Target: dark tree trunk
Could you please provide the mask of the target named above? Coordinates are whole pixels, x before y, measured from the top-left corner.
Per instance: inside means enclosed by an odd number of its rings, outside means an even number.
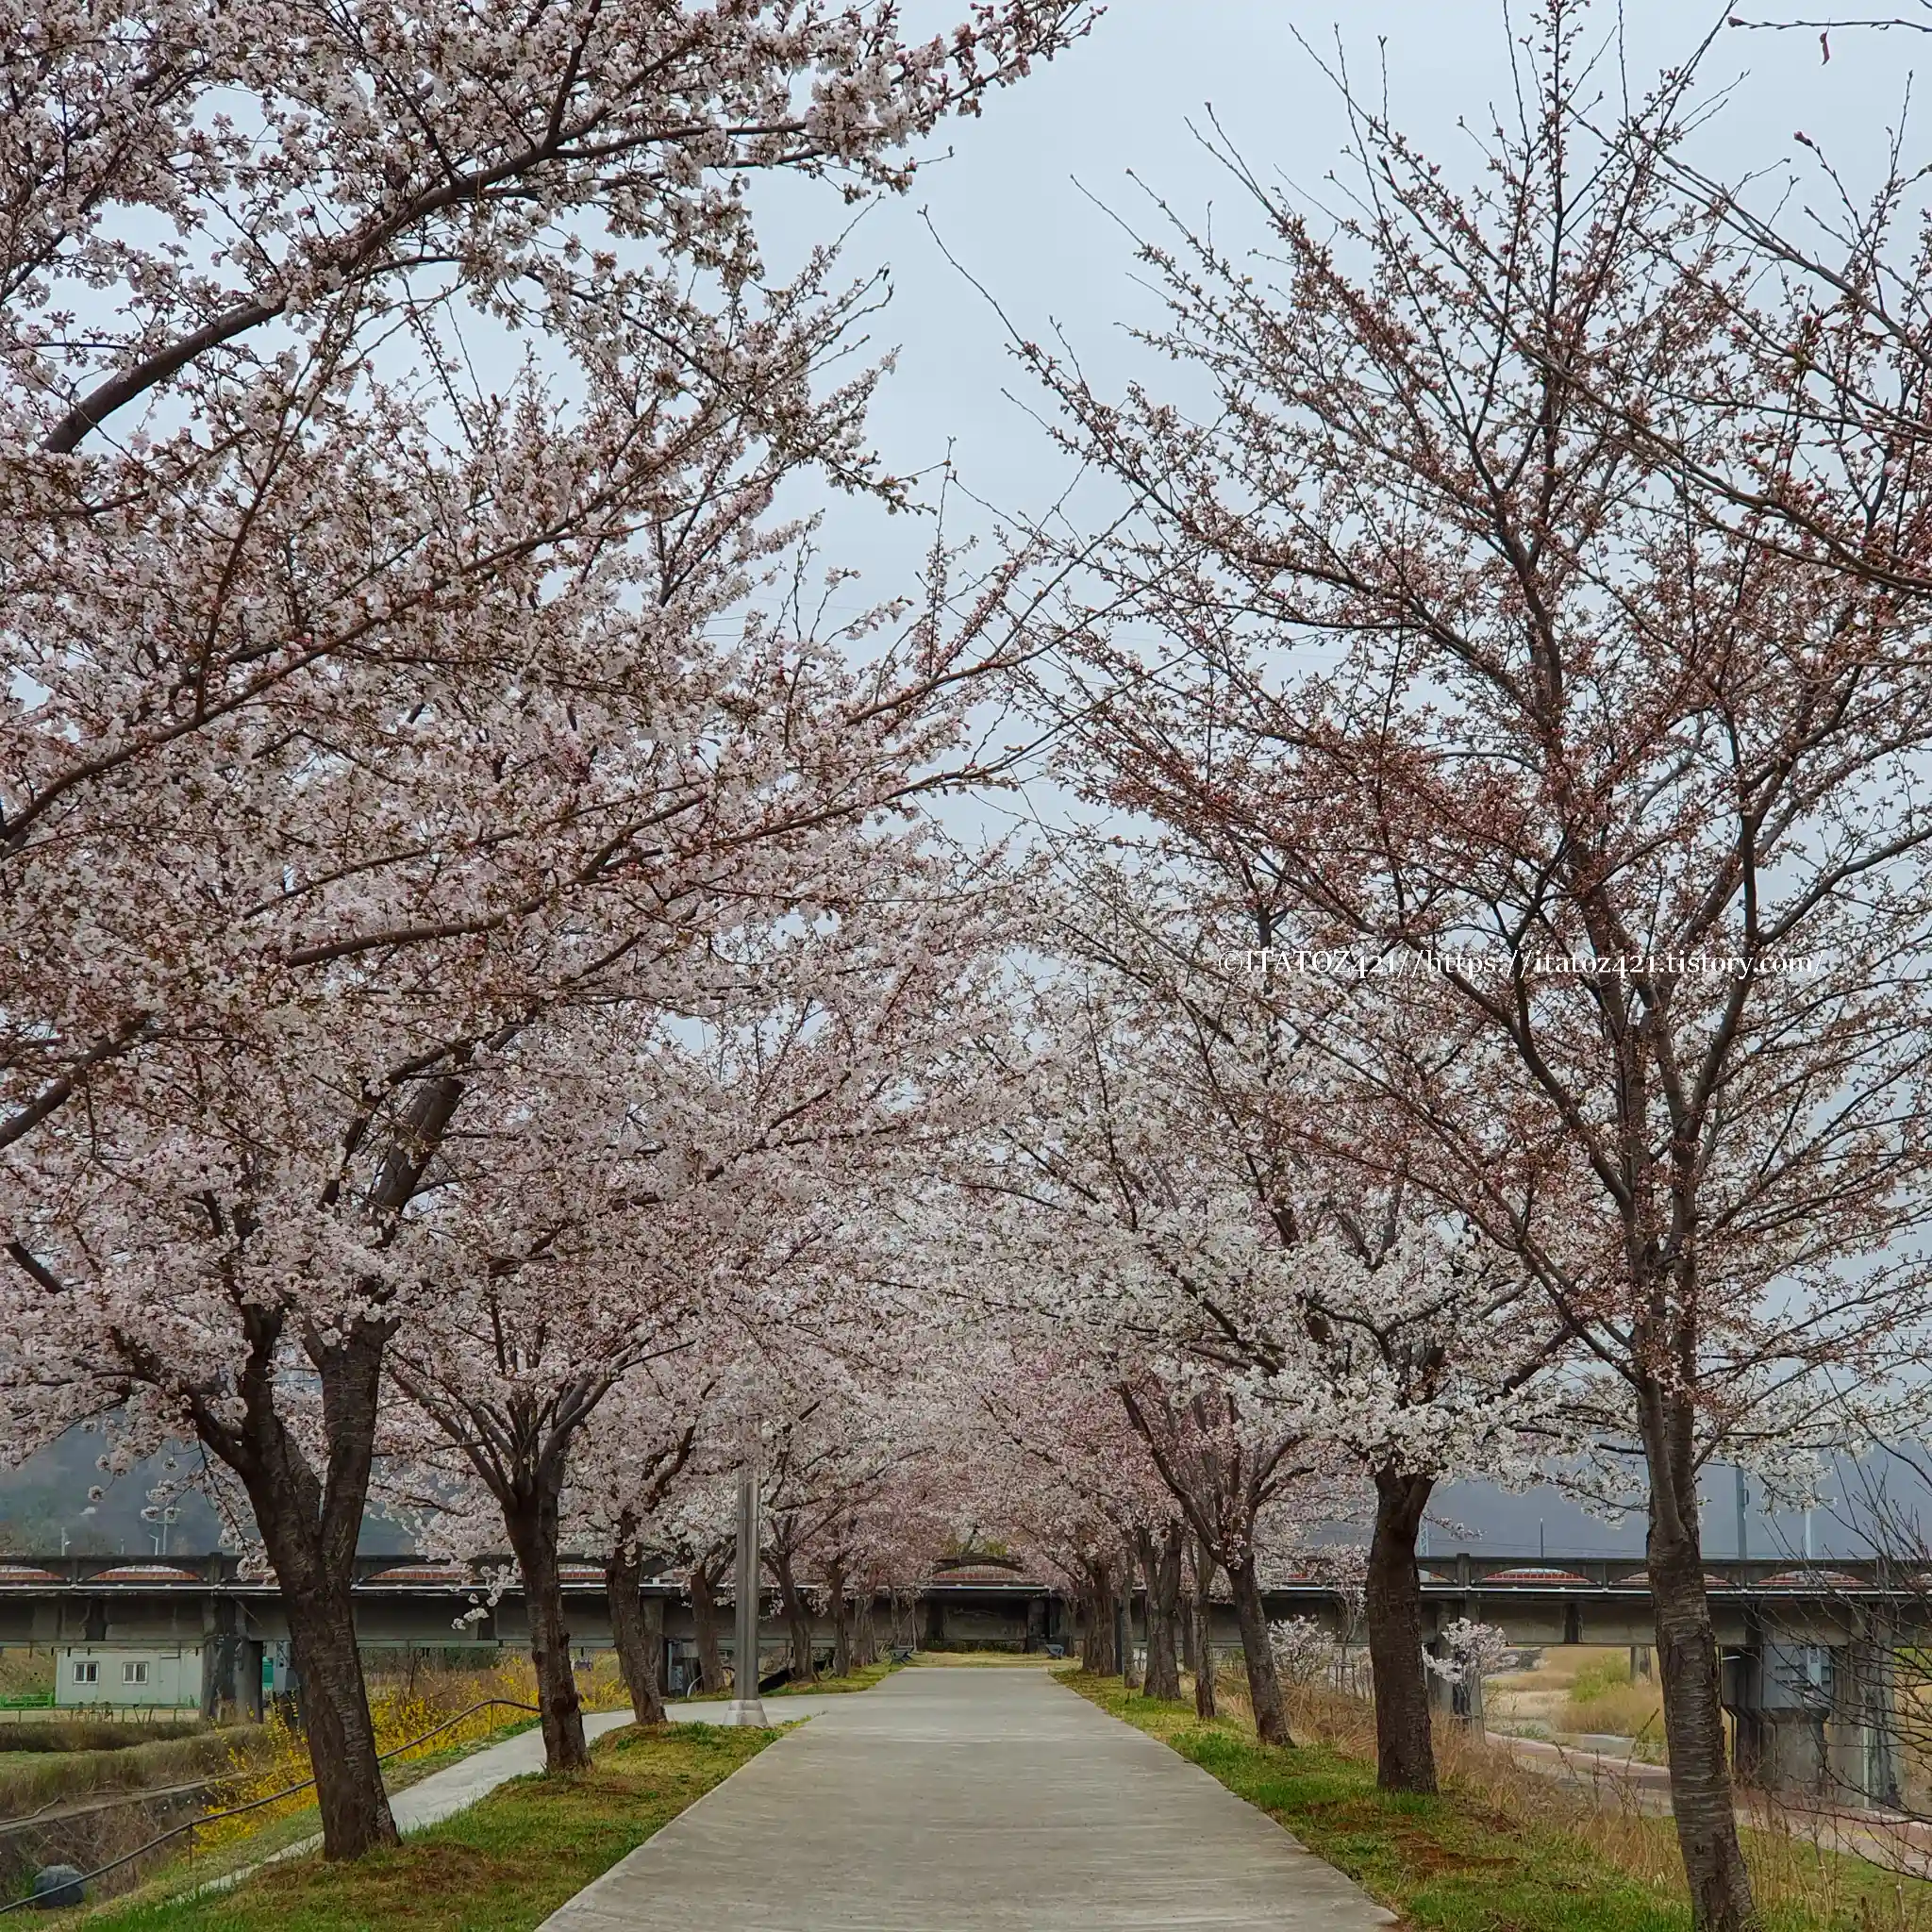
[[[1143,1529],[1137,1533],[1137,1553],[1145,1586],[1147,1651],[1144,1689],[1148,1696],[1173,1701],[1180,1697],[1175,1620],[1180,1580],[1182,1530],[1179,1524],[1171,1524],[1158,1545],[1151,1532]]]
[[[1121,1550],[1120,1592],[1116,1618],[1120,1672],[1124,1689],[1131,1692],[1141,1686],[1136,1665],[1134,1614],[1138,1572],[1134,1542],[1129,1539],[1123,1541]]]
[[[1117,1637],[1117,1594],[1110,1567],[1103,1560],[1090,1560],[1088,1567],[1091,1661],[1086,1666],[1096,1674],[1105,1676],[1120,1674]]]
[[[658,1629],[654,1634],[641,1596],[641,1556],[633,1539],[636,1527],[620,1524],[620,1537],[607,1563],[607,1582],[612,1635],[621,1673],[630,1695],[636,1723],[654,1725],[664,1722],[665,1714],[660,1685],[661,1611]]]
[[[558,1484],[546,1474],[533,1478],[517,1496],[503,1503],[506,1528],[522,1574],[548,1774],[575,1773],[588,1767],[590,1760],[572,1658],[560,1578]]]
[[[857,1606],[855,1645],[855,1663],[861,1668],[875,1663],[877,1652],[872,1589],[867,1588],[859,1597]]]
[[[325,1476],[320,1478],[276,1408],[278,1319],[265,1314],[251,1319],[248,1356],[238,1382],[242,1412],[239,1423],[196,1411],[203,1441],[236,1472],[246,1491],[288,1614],[293,1664],[303,1693],[303,1711],[327,1858],[344,1860],[398,1840],[383,1783],[356,1637],[351,1596],[355,1553],[367,1497],[387,1326],[364,1323],[329,1346],[312,1337],[306,1351],[317,1373],[328,1455]]]
[[[791,1681],[796,1684],[814,1684],[817,1679],[812,1658],[810,1617],[796,1581],[791,1553],[781,1548],[771,1553],[772,1567],[779,1588],[782,1608],[788,1626],[791,1656]]]
[[[663,1694],[667,1678],[667,1657],[665,1603],[662,1595],[653,1594],[642,1599],[644,1636],[650,1666],[650,1678],[661,1721],[664,1706]]]
[[[717,1580],[708,1558],[692,1566],[687,1579],[692,1610],[694,1639],[698,1658],[700,1690],[712,1693],[723,1692],[727,1687],[727,1675],[723,1658],[716,1602]]]
[[[1264,1744],[1279,1746],[1293,1745],[1288,1725],[1254,1558],[1251,1554],[1237,1564],[1226,1565],[1241,1637],[1246,1675],[1257,1734]]]
[[[283,1599],[291,1635],[291,1655],[302,1693],[301,1707],[324,1830],[325,1857],[349,1859],[396,1840],[397,1834],[382,1781],[347,1591],[332,1599],[283,1586]],[[278,1578],[289,1574],[276,1564]]]
[[[1216,1565],[1204,1541],[1197,1538],[1191,1541],[1192,1581],[1194,1700],[1197,1717],[1209,1721],[1217,1716],[1216,1681],[1217,1667],[1212,1640],[1212,1587]]]
[[[1183,1589],[1178,1597],[1175,1619],[1178,1638],[1180,1668],[1191,1675],[1196,1671],[1198,1651],[1196,1627],[1195,1596],[1191,1589]]]
[[[1673,1814],[1689,1884],[1695,1932],[1746,1932],[1757,1923],[1751,1885],[1738,1835],[1734,1794],[1724,1746],[1717,1648],[1704,1576],[1696,1490],[1694,1420],[1689,1402],[1655,1385],[1638,1391],[1651,1491],[1646,1554],[1663,1698]]]
[[[384,1787],[355,1632],[352,1601],[355,1557],[368,1495],[386,1351],[395,1324],[367,1314],[341,1329],[301,1331],[300,1344],[314,1372],[326,1459],[320,1474],[286,1425],[277,1406],[289,1321],[280,1311],[247,1303],[242,1314],[244,1351],[233,1391],[240,1412],[195,1395],[190,1407],[200,1442],[236,1474],[245,1490],[285,1606],[327,1859],[352,1858],[398,1840]],[[384,1241],[419,1184],[464,1094],[462,1080],[447,1074],[422,1082],[406,1108],[362,1205]],[[245,1240],[250,1230],[239,1218],[230,1231]],[[380,1301],[379,1284],[370,1284],[371,1301]]]
[[[1377,1784],[1382,1790],[1432,1794],[1437,1789],[1426,1669],[1423,1660],[1423,1607],[1415,1548],[1434,1479],[1385,1470],[1376,1472],[1377,1505],[1366,1574],[1366,1619],[1373,1674],[1377,1743]]]
[[[853,1670],[853,1650],[844,1575],[841,1566],[835,1564],[830,1569],[827,1582],[834,1630],[832,1674],[838,1678],[847,1677]]]

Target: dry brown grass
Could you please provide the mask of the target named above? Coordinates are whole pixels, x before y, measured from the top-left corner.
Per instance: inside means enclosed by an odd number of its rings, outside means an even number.
[[[1528,1768],[1506,1749],[1452,1722],[1440,1721],[1435,1738],[1439,1774],[1445,1784],[1521,1827],[1560,1832],[1664,1897],[1686,1896],[1680,1857],[1664,1793],[1604,1771],[1577,1770],[1578,1783]],[[1884,1870],[1899,1850],[1881,1838],[1853,1842],[1840,1821],[1768,1805],[1755,1812],[1743,1834],[1759,1908],[1801,1922],[1858,1928],[1861,1932],[1932,1932],[1932,1884]],[[1316,1740],[1352,1757],[1373,1760],[1375,1744],[1373,1705],[1308,1687],[1289,1692],[1291,1723],[1297,1740]],[[1224,1697],[1223,1709],[1247,1714],[1246,1699],[1237,1691]]]
[[[55,1693],[57,1658],[51,1647],[26,1646],[0,1646],[0,1699],[44,1698],[50,1703]]]
[[[1636,1755],[1658,1762],[1664,1761],[1661,1688],[1650,1679],[1610,1686],[1584,1698],[1573,1693],[1565,1704],[1559,1734],[1581,1735],[1610,1735],[1637,1740],[1640,1747]]]

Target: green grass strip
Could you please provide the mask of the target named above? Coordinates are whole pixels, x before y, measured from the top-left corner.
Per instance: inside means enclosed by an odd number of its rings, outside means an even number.
[[[1163,1741],[1289,1829],[1307,1848],[1342,1871],[1411,1926],[1440,1932],[1689,1932],[1689,1905],[1656,1893],[1572,1839],[1522,1826],[1452,1790],[1433,1798],[1378,1792],[1373,1766],[1319,1744],[1291,1750],[1268,1749],[1228,1719],[1202,1724],[1188,1706],[1129,1695],[1117,1680],[1070,1674],[1062,1680],[1106,1710]]]
[[[1627,1869],[1574,1830],[1510,1811],[1507,1778],[1491,1790],[1449,1778],[1437,1797],[1377,1791],[1372,1763],[1318,1741],[1290,1751],[1262,1747],[1247,1725],[1228,1719],[1203,1725],[1189,1706],[1125,1693],[1120,1680],[1061,1672],[1062,1681],[1108,1711],[1165,1742],[1285,1826],[1309,1850],[1341,1869],[1417,1932],[1689,1932],[1690,1918],[1668,1817],[1625,1820],[1609,1842],[1642,1835],[1641,1868]],[[1932,1926],[1932,1885],[1846,1851],[1821,1847],[1792,1834],[1745,1825],[1740,1833],[1764,1932],[1927,1932]],[[1896,1849],[1880,1831],[1873,1842],[1881,1857]]]
[[[593,1746],[591,1770],[578,1777],[524,1777],[500,1787],[465,1810],[406,1840],[400,1847],[345,1864],[327,1865],[315,1856],[267,1868],[225,1894],[62,1916],[58,1924],[84,1924],[91,1932],[526,1932],[775,1739],[777,1731],[688,1724],[611,1732]]]

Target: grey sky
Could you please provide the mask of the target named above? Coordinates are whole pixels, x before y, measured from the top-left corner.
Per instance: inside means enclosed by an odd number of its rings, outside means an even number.
[[[883,456],[901,473],[940,463],[950,440],[962,481],[1004,509],[1039,510],[1066,477],[1037,425],[1001,392],[1024,386],[994,315],[944,258],[924,221],[1031,337],[1058,323],[1106,387],[1134,369],[1174,382],[1122,338],[1122,323],[1153,312],[1135,281],[1128,241],[1088,196],[1139,221],[1146,205],[1129,171],[1191,217],[1217,205],[1222,233],[1244,232],[1234,186],[1188,129],[1209,103],[1250,163],[1312,190],[1337,162],[1345,134],[1335,92],[1293,38],[1297,32],[1331,59],[1339,30],[1357,80],[1374,85],[1385,47],[1392,117],[1464,180],[1481,164],[1472,135],[1510,94],[1505,14],[1494,0],[1116,0],[1088,42],[950,132],[951,158],[930,163],[908,197],[872,208],[848,244],[854,267],[890,266],[896,292],[876,337],[902,349],[873,419]],[[1816,33],[1724,33],[1707,62],[1705,92],[1734,80],[1736,94],[1706,144],[1705,158],[1726,176],[1757,167],[1787,179],[1794,157],[1815,182],[1817,169],[1790,137],[1799,128],[1824,143],[1856,185],[1874,180],[1915,59],[1932,60],[1932,37],[1843,30],[1824,63]],[[907,587],[931,527],[834,503],[826,558],[865,570],[867,596]],[[1624,15],[1632,89],[1642,89],[1661,65],[1683,59],[1722,15],[1716,8],[1675,0],[1628,0]],[[775,267],[791,240],[815,239],[831,214],[825,192],[787,185],[766,203]],[[1620,9],[1598,4],[1593,27],[1608,37]],[[917,17],[950,15],[945,0],[920,0]],[[1907,150],[1932,156],[1932,123]],[[1527,8],[1514,7],[1515,32],[1527,32]],[[1770,0],[1772,12],[1815,9]]]

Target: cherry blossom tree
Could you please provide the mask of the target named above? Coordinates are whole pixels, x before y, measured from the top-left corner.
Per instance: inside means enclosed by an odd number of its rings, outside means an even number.
[[[861,444],[869,373],[817,382],[869,294],[831,289],[824,254],[784,284],[760,260],[749,183],[774,171],[836,179],[849,195],[905,187],[915,140],[1064,47],[1089,22],[1067,0],[1008,0],[924,42],[906,38],[893,5],[765,0],[754,7],[574,5],[541,21],[460,9],[260,8],[243,16],[18,11],[4,35],[21,52],[0,156],[9,217],[0,233],[0,858],[8,998],[0,1022],[0,1146],[28,1133],[124,1057],[251,1012],[281,975],[324,971],[370,945],[423,944],[433,974],[492,920],[531,918],[562,878],[520,762],[495,775],[506,810],[421,816],[411,795],[391,839],[334,851],[302,775],[320,755],[361,758],[364,780],[395,782],[422,749],[408,722],[530,676],[534,606],[631,594],[688,624],[776,479],[802,460],[896,496]],[[581,824],[591,801],[567,780],[586,745],[561,759],[563,808]],[[624,646],[564,676],[605,689]],[[292,766],[293,801],[258,795]]]
[[[1132,1589],[1132,1574],[1121,1561],[1138,1528],[1165,1515],[1165,1492],[1112,1391],[1060,1338],[1058,1348],[1022,1323],[984,1328],[960,1349],[973,1393],[975,1443],[970,1507],[974,1522],[996,1526],[1000,1540],[1042,1572],[1060,1579],[1078,1607],[1082,1668],[1101,1676],[1123,1673],[1116,1617],[1121,1592]]]
[[[1562,1357],[1566,1331],[1529,1279],[1489,1243],[1430,1220],[1426,1201],[1350,1158],[1360,1139],[1325,1062],[1300,1035],[1319,1019],[1226,969],[1227,942],[1284,916],[1281,906],[1170,848],[1124,874],[1069,846],[1068,914],[1056,936],[1073,965],[1042,996],[1033,1029],[1058,1048],[1031,1063],[1032,1103],[971,1189],[1001,1204],[998,1237],[1030,1254],[1021,1274],[1052,1283],[1060,1320],[1073,1308],[1184,1514],[1204,1573],[1225,1570],[1248,1651],[1263,1649],[1259,1564],[1263,1522],[1315,1483],[1352,1469],[1376,1497],[1366,1598],[1377,1685],[1378,1775],[1390,1789],[1434,1789],[1417,1538],[1432,1489],[1448,1474],[1521,1474],[1550,1424],[1532,1385]],[[1057,1219],[1078,1257],[1047,1258]]]
[[[1801,541],[1766,544],[1713,508],[1701,475],[1760,467],[1849,528],[1890,510],[1813,449],[1822,428],[1795,400],[1780,440],[1734,384],[1734,339],[1708,284],[1730,242],[1713,215],[1686,205],[1664,164],[1689,112],[1674,82],[1627,109],[1595,98],[1574,5],[1540,14],[1533,75],[1480,183],[1462,191],[1368,104],[1348,96],[1358,168],[1331,210],[1311,209],[1229,158],[1271,257],[1260,269],[1178,223],[1144,255],[1171,305],[1155,344],[1203,382],[1205,414],[1142,392],[1103,399],[1067,364],[1034,358],[1065,405],[1068,441],[1130,489],[1138,514],[1108,551],[1105,603],[1137,630],[1098,626],[1053,702],[1078,716],[1069,768],[1091,794],[1236,855],[1296,906],[1294,934],[1336,994],[1316,1038],[1406,1149],[1407,1181],[1516,1259],[1622,1393],[1619,1438],[1643,1464],[1674,1813],[1698,1926],[1743,1928],[1755,1911],[1736,1826],[1700,1547],[1696,1478],[1710,1457],[1841,1401],[1852,1372],[1879,1404],[1916,1347],[1926,1283],[1913,1237],[1932,1139],[1925,980],[1927,818],[1920,772],[1932,726],[1924,609]],[[1765,340],[1807,341],[1805,314],[1776,309]],[[1673,452],[1628,432],[1638,418],[1663,425]]]
[[[529,1608],[549,1769],[574,1770],[587,1762],[558,1569],[575,1443],[601,1404],[625,1388],[631,1408],[658,1385],[641,1372],[660,1358],[715,1356],[719,1330],[800,1332],[802,1311],[834,1300],[816,1281],[847,1276],[857,1258],[846,1232],[873,1166],[944,1124],[920,1074],[978,1011],[973,994],[998,874],[980,888],[901,838],[854,841],[844,916],[779,926],[761,945],[741,937],[736,962],[714,945],[715,998],[669,1016],[636,1003],[525,1031],[498,1058],[519,1063],[501,1115],[473,1110],[423,1219],[439,1251],[439,1293],[390,1345],[389,1374],[446,1436],[498,1503]],[[790,1565],[794,1541],[820,1534],[819,1513],[845,1495],[856,1471],[826,1486],[831,1460],[865,1439],[850,1402],[824,1410],[833,1431],[784,1465],[811,1488],[811,1498],[773,1503],[771,1547],[794,1628],[802,1616]],[[676,1442],[688,1433],[680,1404],[643,1438]]]
[[[348,1852],[387,1832],[348,1614],[353,1552],[368,1487],[384,1355],[411,1313],[431,1305],[467,1156],[531,1141],[502,1130],[541,1099],[520,1085],[565,1036],[626,1005],[702,1021],[777,924],[857,913],[874,887],[919,870],[923,832],[882,822],[942,774],[933,758],[961,729],[951,647],[925,623],[859,673],[754,619],[743,649],[723,651],[644,614],[628,635],[657,641],[621,683],[513,687],[412,724],[398,740],[423,818],[391,816],[395,800],[345,754],[291,782],[317,822],[338,824],[344,850],[403,855],[423,884],[370,905],[344,878],[327,996],[292,988],[172,1052],[116,1062],[114,1093],[54,1115],[10,1151],[11,1274],[23,1355],[8,1389],[23,1450],[76,1417],[141,1395],[153,1427],[192,1433],[242,1477],[277,1572],[313,1612],[296,1631],[332,1841]],[[512,807],[534,810],[552,835],[544,891],[424,928],[442,933],[434,960],[391,939],[451,885],[451,857],[419,832],[474,795],[476,824]],[[578,641],[588,662],[627,633],[607,608]],[[518,863],[543,871],[542,841],[530,839]],[[556,1198],[562,1182],[538,1165],[528,1179]]]
[[[856,1388],[848,1375],[831,1375],[828,1363],[812,1379],[814,1385],[790,1413],[769,1419],[763,1431],[764,1559],[776,1585],[791,1645],[791,1682],[809,1684],[817,1680],[811,1631],[813,1593],[822,1598],[834,1622],[834,1675],[845,1675],[853,1663],[847,1591],[859,1553],[859,1520],[926,1451],[918,1430],[918,1403],[909,1391]]]
[[[666,1441],[639,1449],[634,1442],[625,1459],[631,1500],[601,1540],[605,1546],[605,1580],[614,1645],[637,1724],[649,1724],[664,1722],[662,1600],[653,1598],[654,1609],[646,1611],[641,1593],[647,1552],[642,1531],[687,1464],[694,1444],[694,1423]],[[652,1404],[653,1417],[660,1420],[665,1408]]]
[[[296,1617],[326,1843],[340,1857],[390,1839],[347,1606],[386,1355],[438,1250],[422,1226],[459,1111],[511,1113],[516,1042],[558,1012],[632,999],[671,1011],[701,1002],[707,951],[747,923],[841,904],[831,832],[904,804],[959,736],[969,650],[940,635],[944,591],[855,674],[801,606],[743,617],[798,536],[764,523],[774,489],[801,463],[889,493],[861,445],[870,372],[829,373],[868,294],[836,288],[819,253],[786,285],[762,272],[744,190],[757,170],[839,174],[855,189],[903,184],[908,142],[1063,45],[1083,16],[1058,5],[985,9],[947,40],[906,42],[891,7],[577,9],[543,23],[263,12],[220,20],[24,18],[25,58],[5,135],[4,522],[4,1101],[9,1294],[22,1296],[17,1447],[101,1405],[136,1400],[154,1428],[189,1428],[241,1478]]]

